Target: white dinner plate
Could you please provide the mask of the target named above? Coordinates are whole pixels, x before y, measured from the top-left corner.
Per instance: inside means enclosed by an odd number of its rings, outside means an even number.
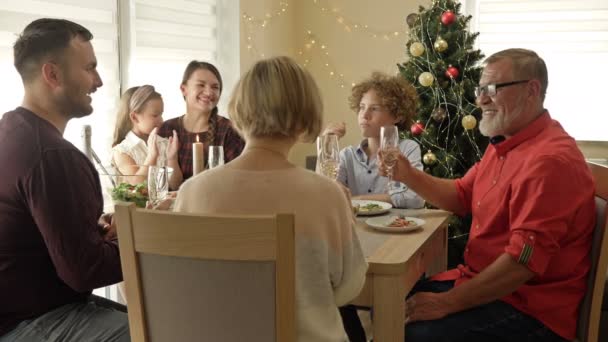
[[[388,212],[393,206],[389,203],[380,201],[368,200],[352,200],[351,203],[354,208],[358,206],[358,210],[357,215],[362,216],[366,216],[382,214]],[[381,208],[372,209],[368,209],[365,207],[371,204],[379,206]]]
[[[372,228],[380,231],[389,232],[407,232],[419,229],[425,224],[425,220],[419,218],[411,217],[405,217],[403,218],[413,223],[409,225],[404,227],[390,227],[389,225],[400,216],[394,215],[389,215],[391,216],[386,216],[370,218],[365,221]]]

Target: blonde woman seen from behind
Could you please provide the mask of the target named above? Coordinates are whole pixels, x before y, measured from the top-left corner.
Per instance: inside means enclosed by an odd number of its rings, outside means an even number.
[[[296,142],[312,142],[320,132],[322,117],[322,104],[319,90],[310,74],[289,57],[278,57],[259,61],[243,75],[236,87],[229,104],[229,115],[235,127],[245,139],[246,145],[241,155],[228,164],[207,171],[183,184],[176,200],[176,211],[207,214],[248,215],[273,214],[282,212],[295,213],[296,245],[296,309],[298,341],[345,341],[346,337],[338,307],[346,304],[359,294],[364,282],[367,267],[356,232],[349,201],[336,182],[290,163],[287,155]],[[199,196],[203,191],[214,196]]]
[[[146,179],[149,166],[170,166],[173,170],[169,183],[171,189],[177,189],[182,181],[182,174],[178,164],[177,153],[179,146],[179,142],[176,132],[168,139],[162,138],[156,134],[157,130],[163,123],[162,115],[164,106],[161,95],[150,85],[144,85],[130,88],[124,93],[121,99],[112,145],[112,160],[114,165],[123,175],[135,175],[139,177],[126,177],[130,183],[141,183]]]

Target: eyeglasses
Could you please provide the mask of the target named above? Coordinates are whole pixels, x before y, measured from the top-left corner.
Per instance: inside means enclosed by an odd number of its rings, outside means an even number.
[[[489,84],[484,86],[480,86],[475,88],[474,91],[476,97],[479,97],[483,95],[490,96],[496,96],[498,88],[529,82],[529,80],[519,80],[521,81],[517,81],[495,84]]]

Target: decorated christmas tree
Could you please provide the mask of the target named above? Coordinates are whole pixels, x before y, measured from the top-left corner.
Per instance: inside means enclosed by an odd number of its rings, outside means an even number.
[[[460,12],[461,4],[455,0],[433,0],[431,8],[420,7],[418,13],[413,13],[407,16],[407,23],[410,29],[409,39],[407,43],[408,61],[399,66],[400,74],[416,87],[420,101],[417,116],[409,132],[403,132],[404,136],[418,142],[421,148],[425,172],[441,178],[457,178],[463,176],[476,162],[480,160],[487,145],[487,138],[481,135],[478,129],[478,122],[481,114],[475,103],[474,89],[478,84],[482,69],[479,65],[483,57],[482,53],[474,48],[474,42],[479,33],[470,33],[467,27],[472,16],[463,16]],[[453,217],[449,223],[448,261],[451,266],[459,262],[468,236],[470,218]]]

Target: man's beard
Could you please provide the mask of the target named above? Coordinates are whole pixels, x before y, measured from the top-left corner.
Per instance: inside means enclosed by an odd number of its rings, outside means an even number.
[[[63,98],[60,103],[63,113],[69,118],[81,118],[89,115],[94,111],[90,103],[86,103],[83,101],[77,101],[75,94],[79,93],[76,91],[71,92],[67,92]]]
[[[501,135],[501,132],[504,128],[504,114],[495,114],[491,117],[487,116],[483,116],[479,124],[479,129],[481,134],[488,137],[492,137],[497,135]]]
[[[479,124],[479,129],[481,134],[488,137],[492,137],[500,135],[511,135],[510,131],[513,123],[520,119],[524,109],[524,105],[521,98],[518,98],[518,106],[515,108],[507,115],[504,111],[500,113],[496,112],[494,115],[488,116],[483,116]]]

